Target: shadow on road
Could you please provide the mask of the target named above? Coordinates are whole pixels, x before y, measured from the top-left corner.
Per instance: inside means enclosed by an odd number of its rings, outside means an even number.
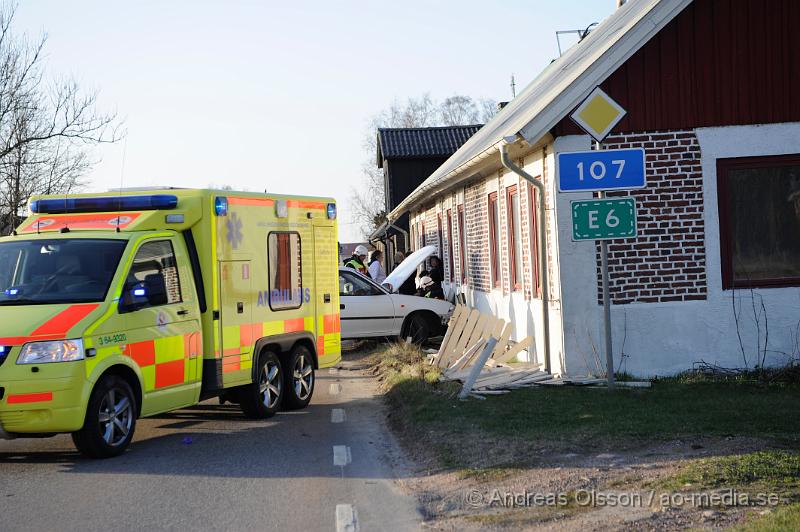
[[[333,445],[351,446],[354,455],[383,452],[386,443],[385,414],[379,396],[333,402],[327,392],[329,385],[338,380],[357,386],[368,377],[354,374],[340,377],[319,376],[317,383],[317,392],[311,405],[304,410],[281,412],[269,420],[251,420],[242,415],[238,405],[219,405],[216,400],[138,421],[136,434],[130,449],[120,457],[107,460],[89,460],[74,451],[68,434],[46,439],[21,439],[0,442],[0,474],[23,464],[28,468],[41,464],[57,465],[60,472],[84,474],[119,474],[259,478],[340,477],[343,469],[332,464]],[[385,478],[388,472],[370,465],[361,469],[358,460],[347,466],[347,477]],[[346,409],[348,421],[340,425],[331,424],[331,408]]]

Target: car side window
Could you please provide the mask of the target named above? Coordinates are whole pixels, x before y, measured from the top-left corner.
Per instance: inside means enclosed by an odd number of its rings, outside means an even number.
[[[361,278],[359,275],[340,272],[339,278],[340,288],[340,296],[363,296],[378,295],[381,293],[376,288],[365,279]]]
[[[136,299],[125,303],[138,309],[182,302],[181,285],[174,250],[170,241],[166,240],[146,242],[140,247],[134,258],[126,279],[125,296]]]

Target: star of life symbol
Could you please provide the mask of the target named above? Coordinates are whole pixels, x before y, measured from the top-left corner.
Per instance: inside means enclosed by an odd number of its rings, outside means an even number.
[[[233,249],[237,249],[243,238],[242,227],[242,222],[235,212],[231,214],[226,223],[227,225],[227,233],[226,238]]]

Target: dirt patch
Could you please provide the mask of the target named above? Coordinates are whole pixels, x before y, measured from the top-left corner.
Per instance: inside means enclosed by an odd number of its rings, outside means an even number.
[[[520,423],[550,423],[554,421],[537,415],[537,402],[495,402],[494,410],[474,401],[466,405],[454,400],[459,385],[438,382],[437,371],[424,363],[424,354],[408,346],[398,345],[377,349],[359,360],[379,381],[387,396],[389,424],[413,465],[414,474],[402,482],[417,495],[428,529],[443,530],[564,530],[616,530],[622,528],[655,530],[727,528],[751,521],[753,517],[775,511],[776,505],[735,504],[743,494],[753,498],[768,485],[741,483],[735,486],[715,485],[674,485],[687,469],[705,461],[767,449],[796,448],[796,432],[792,435],[790,422],[777,437],[765,438],[722,428],[731,435],[702,435],[703,429],[670,438],[670,429],[684,424],[668,411],[669,421],[649,420],[648,433],[640,434],[622,422],[620,427],[631,432],[616,438],[600,425],[587,429],[577,424],[572,429],[534,432]],[[647,407],[652,398],[637,391],[626,396],[632,407]],[[713,421],[699,416],[696,423],[714,430]],[[585,390],[590,405],[600,391]],[[515,411],[520,403],[527,405],[528,413]],[[779,503],[785,505],[795,499],[783,495]],[[474,408],[482,409],[480,418],[472,415]],[[776,398],[776,406],[785,403],[785,398]],[[486,415],[499,418],[487,424]],[[719,393],[704,388],[697,393]],[[586,416],[598,415],[589,409]],[[596,397],[608,402],[606,395]],[[626,404],[612,405],[624,409]]]

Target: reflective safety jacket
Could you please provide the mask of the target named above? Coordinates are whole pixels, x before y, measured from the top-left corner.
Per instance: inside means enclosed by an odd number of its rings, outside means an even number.
[[[358,256],[354,255],[348,259],[344,260],[344,266],[358,271],[363,274],[369,276],[368,269]]]

